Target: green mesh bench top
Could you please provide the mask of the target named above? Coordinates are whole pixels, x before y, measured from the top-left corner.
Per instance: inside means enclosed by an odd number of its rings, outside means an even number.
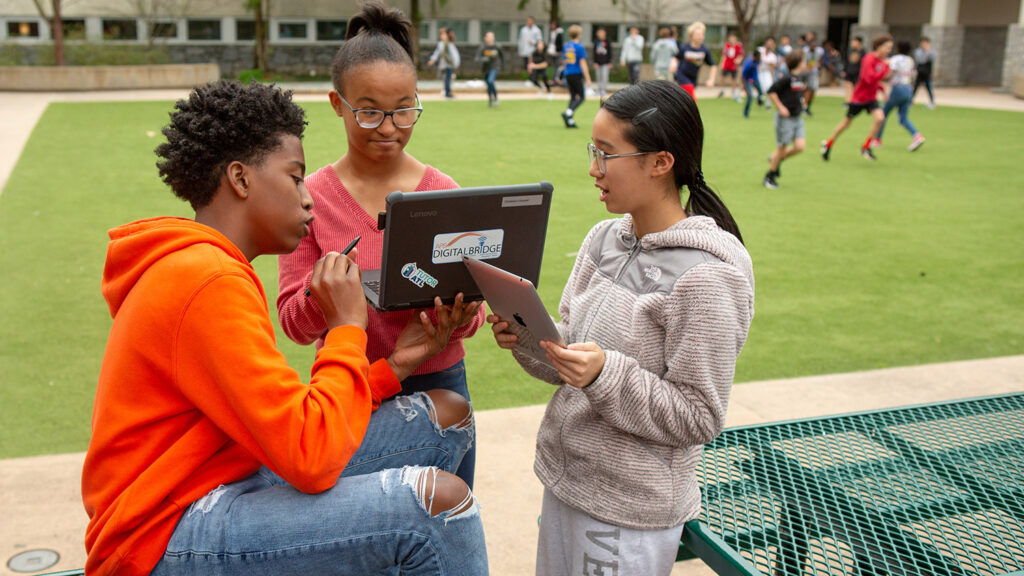
[[[698,476],[703,496],[703,514],[684,529],[679,559],[699,556],[719,574],[911,576],[1024,575],[1024,392],[1006,395],[728,429],[706,448]]]

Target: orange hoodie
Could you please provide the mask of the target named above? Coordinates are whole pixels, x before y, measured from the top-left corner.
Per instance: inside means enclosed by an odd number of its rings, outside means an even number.
[[[95,398],[91,440],[82,475],[83,502],[90,519],[86,532],[87,574],[147,575],[160,559],[182,513],[193,502],[220,485],[240,480],[266,465],[300,491],[314,494],[332,487],[363,437],[371,414],[381,400],[398,392],[401,386],[384,359],[368,366],[365,331],[353,326],[336,327],[327,334],[325,345],[317,354],[310,385],[303,384],[277,349],[263,288],[252,266],[232,243],[216,230],[187,219],[159,218],[132,223],[111,231],[102,289],[113,319]]]

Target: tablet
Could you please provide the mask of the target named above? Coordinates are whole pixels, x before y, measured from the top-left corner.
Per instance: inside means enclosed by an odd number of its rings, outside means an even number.
[[[539,344],[541,340],[548,340],[565,346],[552,318],[548,313],[532,282],[526,279],[479,260],[463,257],[463,261],[492,312],[509,322],[509,331],[518,337],[516,349],[532,358],[549,366],[551,365],[543,348]]]

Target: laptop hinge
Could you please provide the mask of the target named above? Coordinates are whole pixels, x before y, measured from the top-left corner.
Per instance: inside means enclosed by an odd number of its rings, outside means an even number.
[[[377,222],[377,230],[384,230],[386,226],[386,219],[387,213],[383,211],[378,213]]]

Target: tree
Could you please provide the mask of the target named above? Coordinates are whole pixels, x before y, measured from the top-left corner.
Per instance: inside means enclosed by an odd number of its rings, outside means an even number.
[[[51,15],[47,16],[42,0],[32,0],[40,15],[49,25],[53,39],[55,63],[58,66],[64,66],[66,62],[64,46],[64,35],[62,15],[62,0],[50,0]]]
[[[723,9],[719,3],[713,6],[705,2],[698,1],[694,4],[699,8],[722,17],[728,17],[729,14],[735,18],[737,28],[736,32],[741,42],[745,45],[749,45],[754,21],[757,16],[762,0],[731,0],[732,9],[731,14],[727,7]]]
[[[769,31],[768,34],[774,37],[778,37],[784,27],[788,26],[792,13],[796,8],[805,3],[805,0],[765,0],[765,9]]]
[[[624,4],[633,21],[645,26],[649,26],[653,24],[658,24],[666,20],[666,15],[674,2],[670,0],[624,0]]]
[[[247,0],[246,7],[254,16],[254,38],[255,42],[253,56],[253,68],[266,72],[268,68],[268,36],[267,23],[269,18],[270,8],[270,0]]]

